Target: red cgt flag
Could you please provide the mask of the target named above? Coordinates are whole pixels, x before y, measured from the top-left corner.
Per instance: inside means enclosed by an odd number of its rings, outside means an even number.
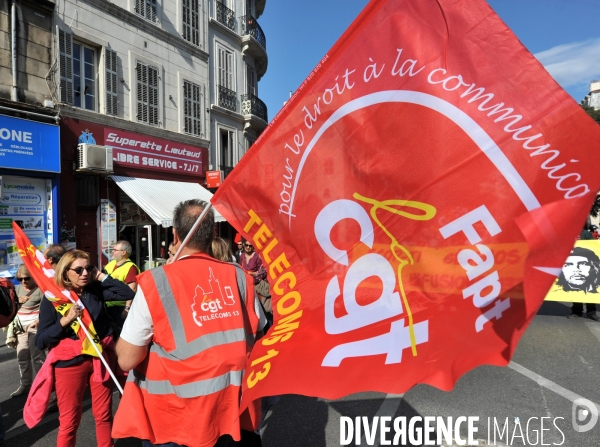
[[[374,0],[366,8],[315,69],[212,198],[216,209],[257,248],[267,269],[273,298],[274,328],[254,347],[244,381],[244,404],[261,396],[288,393],[334,398],[366,390],[401,394],[419,382],[449,391],[461,375],[481,364],[506,365],[565,259],[599,189],[600,127],[565,93],[483,0],[464,2],[449,0]]]
[[[44,293],[45,297],[52,303],[57,311],[63,315],[67,313],[71,306],[78,305],[83,311],[81,315],[81,321],[86,327],[97,347],[99,352],[102,352],[100,341],[95,331],[90,315],[74,292],[59,288],[54,282],[54,271],[43,255],[31,242],[19,226],[13,222],[13,228],[17,247],[20,255],[29,272],[37,285]],[[98,357],[98,353],[85,333],[79,322],[74,321],[71,326],[82,342],[82,353]]]

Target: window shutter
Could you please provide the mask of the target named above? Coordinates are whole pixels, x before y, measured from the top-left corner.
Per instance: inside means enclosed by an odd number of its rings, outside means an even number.
[[[199,4],[198,0],[183,0],[182,4],[183,12],[183,38],[194,45],[199,46]]]
[[[152,125],[158,125],[158,70],[154,67],[148,67],[148,96],[149,118],[148,123]]]
[[[148,124],[148,84],[147,86],[148,73],[147,66],[138,62],[136,66],[137,92],[137,120]]]
[[[74,104],[73,95],[73,52],[72,34],[57,27],[59,54],[60,95],[60,102],[72,105]]]
[[[225,55],[224,57],[225,52],[222,48],[218,48],[218,72],[219,70],[218,79],[218,85],[223,86],[225,86],[225,80],[224,61]]]
[[[200,86],[194,84],[193,89],[193,118],[194,116],[193,134],[199,136],[201,135],[201,103]]]
[[[192,135],[201,136],[201,109],[200,90],[200,86],[184,80],[183,90],[184,96],[184,132]]]
[[[105,65],[106,71],[105,75],[106,83],[106,114],[116,116],[118,113],[118,104],[117,97],[118,99],[117,86],[117,54],[115,51],[105,48]]]
[[[227,60],[227,67],[226,65],[227,73],[227,88],[231,90],[234,90],[233,85],[233,54],[229,52],[226,52]]]
[[[156,22],[156,0],[136,0],[135,5],[135,10],[136,14],[152,22]]]

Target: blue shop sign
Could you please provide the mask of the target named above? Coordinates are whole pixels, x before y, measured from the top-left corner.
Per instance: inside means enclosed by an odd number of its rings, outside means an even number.
[[[0,167],[18,169],[60,173],[60,159],[59,126],[41,123],[23,119],[0,115]]]

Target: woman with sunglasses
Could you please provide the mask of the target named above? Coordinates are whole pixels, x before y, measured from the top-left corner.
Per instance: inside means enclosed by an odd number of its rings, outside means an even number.
[[[35,342],[39,320],[40,304],[43,297],[43,294],[31,277],[27,267],[22,263],[17,270],[16,277],[20,284],[15,289],[20,307],[9,329],[9,336],[13,333],[17,341],[16,346],[20,377],[20,385],[18,389],[11,394],[11,397],[17,397],[27,393],[30,388],[34,377],[40,369],[45,359],[45,351],[37,348]]]
[[[107,447],[114,445],[111,435],[112,423],[112,381],[101,369],[101,364],[88,355],[81,354],[81,343],[70,325],[83,313],[78,306],[73,306],[62,316],[51,302],[43,298],[40,309],[40,320],[36,342],[39,349],[50,348],[49,360],[54,349],[61,353],[61,360],[54,362],[54,387],[58,401],[59,417],[57,447],[76,446],[76,433],[81,420],[83,395],[87,384],[89,384],[92,400],[92,412],[95,417],[97,446]],[[102,341],[103,350],[108,356],[109,364],[114,365],[113,327],[110,319],[104,309],[104,302],[111,300],[127,301],[133,299],[134,293],[127,285],[103,273],[91,264],[89,254],[79,250],[74,250],[65,254],[56,266],[54,282],[60,287],[75,292],[91,317],[96,333]],[[73,353],[65,358],[64,351]]]

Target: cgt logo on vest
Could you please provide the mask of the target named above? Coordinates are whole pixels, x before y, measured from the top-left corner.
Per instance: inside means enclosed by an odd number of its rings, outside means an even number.
[[[208,271],[208,284],[204,287],[197,285],[195,289],[195,294],[191,308],[194,321],[198,326],[203,326],[202,322],[206,322],[211,320],[239,315],[239,311],[223,311],[223,306],[235,305],[234,295],[231,286],[225,286],[221,288],[220,282],[215,276],[213,270],[209,266]]]

